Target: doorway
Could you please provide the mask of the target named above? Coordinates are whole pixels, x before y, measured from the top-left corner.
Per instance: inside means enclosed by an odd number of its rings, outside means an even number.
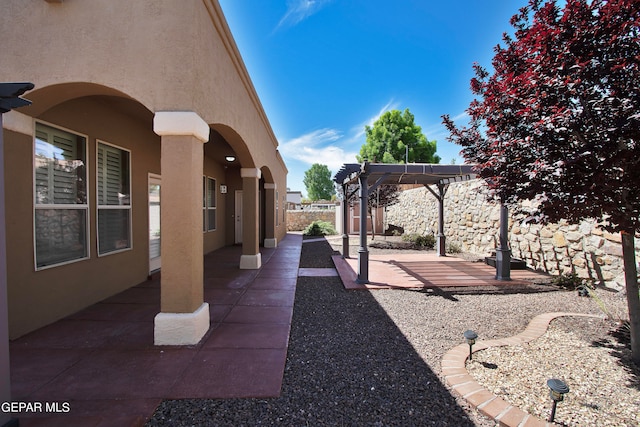
[[[154,175],[150,174],[148,181],[148,196],[149,240],[149,274],[159,270],[161,267],[161,237],[160,208],[161,186],[161,180],[159,175]]]

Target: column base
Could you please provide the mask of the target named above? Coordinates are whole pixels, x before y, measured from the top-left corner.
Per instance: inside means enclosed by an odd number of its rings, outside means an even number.
[[[161,312],[156,315],[154,321],[154,345],[194,345],[198,343],[209,329],[210,323],[209,304],[205,302],[193,313],[169,313]]]
[[[496,280],[506,281],[510,281],[511,253],[510,249],[496,249]]]
[[[369,253],[367,249],[360,248],[358,251],[358,271],[356,283],[361,284],[368,284],[369,282],[368,276],[369,272]]]
[[[267,248],[277,248],[277,239],[275,238],[265,238],[264,243],[264,247]]]
[[[437,240],[436,244],[437,248],[437,255],[442,257],[446,256],[446,236],[443,234],[438,234],[437,236]]]
[[[346,233],[342,235],[342,254],[343,258],[348,258],[350,257],[349,250],[349,237]]]
[[[240,269],[258,269],[262,266],[261,259],[261,253],[253,255],[242,255],[240,261]]]

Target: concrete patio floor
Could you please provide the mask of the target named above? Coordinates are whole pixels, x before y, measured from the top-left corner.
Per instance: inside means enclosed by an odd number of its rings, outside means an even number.
[[[204,265],[204,300],[210,304],[211,329],[198,345],[181,347],[158,347],[153,344],[154,317],[160,310],[160,280],[156,278],[140,284],[73,315],[10,342],[12,398],[14,402],[42,402],[58,402],[61,413],[39,412],[16,414],[22,427],[37,426],[142,426],[163,399],[258,397],[275,397],[280,395],[289,338],[302,240],[302,235],[289,234],[275,249],[261,248],[263,267],[258,270],[239,270],[241,247],[226,247],[205,256]]]
[[[61,413],[39,412],[17,414],[21,426],[109,426],[114,425],[143,426],[163,399],[208,398],[278,397],[281,391],[298,276],[316,276],[337,275],[333,269],[299,269],[302,235],[289,233],[276,249],[261,248],[263,265],[260,270],[239,270],[241,247],[226,247],[205,256],[204,298],[210,305],[211,329],[197,346],[159,347],[153,345],[153,319],[160,309],[160,280],[156,277],[48,326],[10,342],[12,397],[15,402],[57,402]],[[495,281],[493,267],[453,257],[439,257],[431,253],[370,255],[369,285],[356,284],[357,259],[332,256],[337,271],[347,289],[388,289],[497,288],[520,287],[548,279],[548,275],[528,270],[513,270],[509,282]]]
[[[333,261],[346,289],[411,289],[476,288],[503,289],[527,286],[549,280],[550,276],[541,272],[530,270],[511,270],[511,281],[500,281],[495,279],[495,268],[480,262],[473,262],[452,256],[441,257],[432,252],[418,253],[369,254],[369,271],[368,275],[370,283],[364,284],[357,283],[358,258],[344,258],[340,255],[333,255]]]

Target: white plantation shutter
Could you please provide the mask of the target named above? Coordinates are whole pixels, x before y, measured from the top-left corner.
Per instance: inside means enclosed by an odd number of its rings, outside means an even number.
[[[127,161],[123,158],[126,157],[126,152],[103,144],[99,144],[98,149],[98,205],[111,206],[129,204],[125,196],[129,190],[122,187],[125,187],[123,172],[128,173],[128,170],[124,172],[123,167],[128,168]]]
[[[100,255],[115,251],[131,248],[130,205],[130,190],[129,186],[130,178],[129,152],[107,144],[99,143],[97,149],[97,177],[98,209],[98,247]]]
[[[37,202],[51,204],[82,204],[86,202],[85,195],[79,192],[79,184],[85,181],[81,175],[84,174],[84,170],[78,170],[85,165],[84,156],[79,152],[83,147],[79,145],[84,143],[83,139],[75,135],[49,127],[41,126],[36,130],[36,162],[35,181]]]
[[[88,254],[88,241],[87,226],[88,210],[86,188],[86,139],[79,135],[37,122],[35,131],[34,176],[34,220],[36,265],[37,269],[86,258]]]

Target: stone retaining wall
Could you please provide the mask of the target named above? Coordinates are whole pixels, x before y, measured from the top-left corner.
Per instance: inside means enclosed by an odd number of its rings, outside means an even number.
[[[620,290],[625,287],[620,234],[609,233],[601,229],[591,220],[575,224],[562,223],[544,226],[533,224],[526,225],[510,216],[509,223],[509,237],[513,256],[526,261],[528,266],[556,275],[573,272],[584,278],[590,278],[601,284]],[[445,233],[448,245],[454,244],[464,251],[484,256],[490,255],[498,247],[500,211],[498,205],[487,202],[485,194],[486,187],[482,181],[475,180],[466,182],[450,184],[445,197]],[[438,204],[436,199],[425,187],[402,192],[398,204],[388,208],[385,220],[385,229],[394,226],[404,229],[404,233],[437,234],[438,222]]]
[[[287,210],[287,231],[302,231],[310,224],[317,220],[329,222],[335,227],[336,225],[336,210],[323,210]]]

